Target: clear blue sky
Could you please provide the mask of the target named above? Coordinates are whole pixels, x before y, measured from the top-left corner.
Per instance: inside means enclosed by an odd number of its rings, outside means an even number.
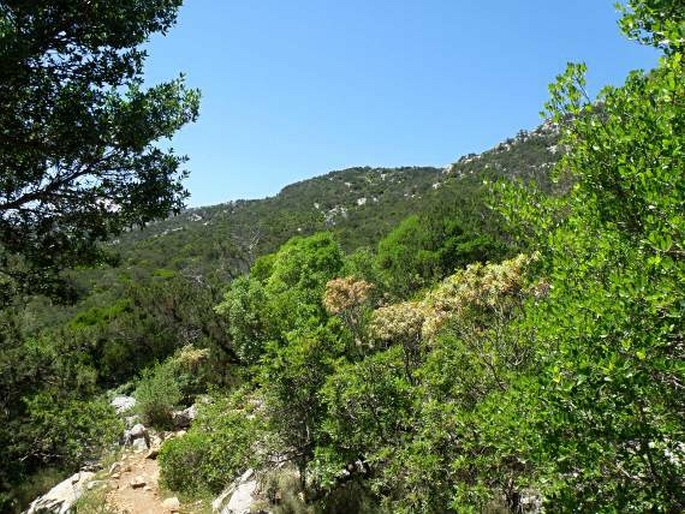
[[[590,88],[594,93],[604,84],[620,84],[630,69],[654,67],[657,53],[626,40],[619,32],[612,0],[487,0],[188,0],[181,10],[177,26],[165,37],[155,37],[150,44],[146,75],[149,82],[160,82],[185,71],[189,85],[202,89],[203,98],[199,122],[182,130],[171,144],[177,151],[190,155],[191,176],[187,182],[193,206],[214,204],[232,199],[271,196],[289,183],[350,166],[446,165],[466,153],[483,151],[522,128],[533,128],[540,123],[539,113],[547,96],[547,86],[570,60],[588,63]]]

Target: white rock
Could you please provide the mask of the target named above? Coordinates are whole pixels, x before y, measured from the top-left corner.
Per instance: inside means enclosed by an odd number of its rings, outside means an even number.
[[[91,472],[79,472],[53,487],[49,492],[33,501],[29,507],[25,514],[36,514],[48,512],[55,514],[66,514],[70,512],[75,502],[79,499],[83,492],[87,483],[92,479],[95,473]]]
[[[193,405],[183,410],[172,412],[172,416],[175,426],[178,428],[185,428],[189,427],[193,420],[195,420],[197,416],[197,409],[195,405]]]
[[[131,447],[135,453],[140,453],[148,449],[148,447],[145,440],[143,439],[136,439],[131,443]]]
[[[180,509],[180,502],[178,498],[176,497],[171,497],[166,499],[165,499],[162,503],[166,510],[171,513],[175,513],[179,511]]]
[[[137,438],[144,437],[147,432],[147,430],[144,425],[143,425],[139,423],[132,427],[129,432],[130,434],[133,438]]]
[[[221,512],[221,514],[248,514],[251,512],[251,508],[255,501],[253,494],[257,488],[257,484],[256,480],[252,480],[238,486],[231,496],[230,500],[225,508]]]
[[[238,480],[238,483],[244,483],[251,479],[254,474],[254,470],[252,469],[247,469],[241,476]]]
[[[136,399],[132,397],[123,395],[120,395],[113,398],[110,403],[117,413],[117,414],[121,414],[131,410],[137,403]]]
[[[149,434],[147,430],[143,425],[139,423],[134,426],[129,430],[124,431],[123,441],[125,446],[132,446],[137,451],[144,449],[150,448],[151,442]]]
[[[255,499],[253,495],[257,488],[257,482],[253,477],[255,472],[249,468],[246,472],[232,484],[218,497],[212,502],[213,512],[220,514],[249,514],[254,503]]]

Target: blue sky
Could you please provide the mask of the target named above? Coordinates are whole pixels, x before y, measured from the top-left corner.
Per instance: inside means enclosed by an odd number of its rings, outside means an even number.
[[[654,66],[657,53],[628,41],[618,31],[612,0],[530,0],[523,2],[504,0],[187,0],[174,27],[166,37],[155,36],[149,45],[146,78],[151,83],[169,79],[184,71],[189,85],[202,89],[203,98],[199,122],[180,131],[171,144],[179,153],[189,154],[191,175],[185,184],[191,192],[190,206],[209,205],[233,199],[271,196],[289,183],[350,166],[446,165],[466,153],[483,151],[522,128],[533,128],[540,123],[539,111],[547,97],[547,86],[569,61],[586,61],[591,92],[607,84],[620,84],[629,70]]]

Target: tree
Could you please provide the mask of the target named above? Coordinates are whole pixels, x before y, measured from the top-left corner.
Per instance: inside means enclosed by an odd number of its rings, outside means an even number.
[[[426,230],[425,224],[416,214],[406,218],[379,243],[377,257],[380,268],[384,271],[389,290],[398,297],[403,298],[409,297],[430,283],[437,276],[438,256],[434,251],[435,247],[433,235]]]
[[[186,193],[180,182],[186,173],[182,166],[187,159],[159,146],[159,141],[172,136],[182,126],[198,117],[199,91],[185,88],[183,77],[148,88],[143,87],[143,64],[147,53],[139,48],[155,32],[165,33],[174,24],[181,0],[123,1],[79,0],[41,1],[1,0],[0,5],[0,213],[0,290],[5,291],[4,304],[13,291],[55,292],[59,271],[65,267],[96,262],[102,258],[98,243],[135,224],[144,224],[180,208]]]
[[[662,49],[667,53],[682,52],[685,42],[685,5],[679,0],[629,0],[628,5],[620,7],[623,14],[620,24],[623,31],[629,37],[642,43],[651,45]]]
[[[685,508],[685,445],[685,404],[683,397],[685,286],[685,193],[683,173],[685,158],[685,75],[682,46],[683,2],[631,1],[621,24],[630,36],[662,48],[665,54],[654,71],[631,73],[622,87],[606,88],[594,103],[584,91],[584,65],[571,65],[551,88],[550,113],[563,128],[562,144],[568,149],[558,169],[573,175],[576,185],[557,203],[533,209],[522,208],[521,196],[514,204],[526,223],[537,227],[542,273],[549,279],[548,297],[527,310],[527,324],[536,344],[536,366],[528,382],[539,391],[534,409],[541,417],[536,423],[539,468],[545,475],[539,487],[554,512],[682,512]]]

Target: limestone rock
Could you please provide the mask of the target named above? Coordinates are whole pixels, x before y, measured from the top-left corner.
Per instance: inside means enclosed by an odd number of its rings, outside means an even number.
[[[128,396],[122,395],[118,395],[113,398],[110,403],[115,410],[117,414],[122,414],[129,411],[136,406],[137,402],[135,398]]]
[[[131,480],[130,484],[133,489],[137,489],[142,488],[146,486],[146,482],[144,478],[141,476],[136,476]]]
[[[176,513],[180,511],[180,500],[176,497],[172,497],[165,499],[162,503],[165,509],[170,513]]]
[[[250,514],[252,506],[257,502],[253,495],[257,489],[257,482],[254,476],[254,470],[248,469],[245,473],[232,484],[218,497],[212,502],[213,512],[220,514]]]
[[[142,424],[138,423],[130,429],[124,431],[123,442],[124,446],[132,446],[136,449],[145,448],[150,448],[151,444],[150,436],[146,427]]]
[[[195,405],[193,405],[183,410],[172,412],[172,417],[175,427],[179,429],[184,429],[189,427],[192,422],[197,416],[197,409]]]
[[[145,440],[143,439],[134,439],[131,444],[131,448],[137,453],[139,453],[148,449],[149,447]]]
[[[29,507],[25,514],[39,514],[47,512],[57,514],[66,514],[72,511],[73,506],[83,493],[86,485],[92,479],[95,474],[92,472],[81,471],[53,487],[49,492],[33,501]]]

